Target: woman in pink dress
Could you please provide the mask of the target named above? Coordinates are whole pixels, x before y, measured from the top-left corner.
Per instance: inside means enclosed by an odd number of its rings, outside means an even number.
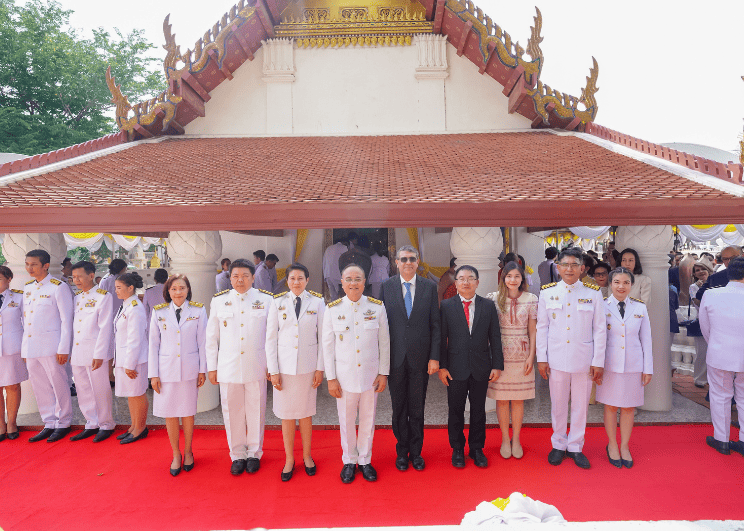
[[[517,262],[509,262],[505,265],[499,284],[499,291],[488,295],[490,299],[495,301],[500,323],[504,361],[504,370],[498,381],[489,384],[487,396],[497,401],[497,414],[502,434],[501,454],[505,459],[513,456],[518,459],[523,456],[520,435],[524,412],[524,400],[535,398],[535,380],[533,370],[536,352],[537,297],[528,291],[528,286],[524,270]],[[513,433],[511,441],[509,435],[509,427],[510,413]]]

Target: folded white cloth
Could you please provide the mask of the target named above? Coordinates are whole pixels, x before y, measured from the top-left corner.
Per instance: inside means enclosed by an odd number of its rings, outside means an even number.
[[[517,524],[550,523],[562,523],[566,521],[554,506],[532,499],[518,492],[514,492],[506,499],[499,499],[493,502],[483,502],[478,505],[475,510],[470,512],[465,515],[460,525],[465,526],[489,526]]]

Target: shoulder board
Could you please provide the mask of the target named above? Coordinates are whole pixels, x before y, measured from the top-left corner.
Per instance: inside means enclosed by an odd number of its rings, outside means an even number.
[[[77,296],[83,293],[83,291],[81,290],[76,290],[75,292],[74,290],[74,295]]]
[[[203,307],[203,304],[198,302],[190,301],[189,300],[189,305],[191,306],[200,308]]]
[[[24,292],[23,290],[11,289],[11,293],[12,292],[19,294],[23,294]]]
[[[587,283],[583,283],[584,286],[591,289],[598,291],[600,290],[600,287],[598,285]]]
[[[274,299],[279,298],[287,294],[288,292],[289,291],[284,291],[284,292],[277,294],[274,295]]]
[[[51,283],[57,285],[61,285],[62,283],[63,282],[57,279],[52,278],[50,281]]]
[[[99,294],[104,295],[108,294],[108,291],[100,288],[96,289],[96,290]]]
[[[541,290],[543,290],[557,285],[557,282],[552,282],[554,283],[551,283],[541,286]]]
[[[220,296],[225,294],[229,292],[231,290],[227,289],[219,292],[214,295],[214,297]]]
[[[270,297],[274,297],[274,295],[273,293],[266,290],[260,289],[257,290],[263,293],[272,296]]]
[[[603,298],[605,299],[603,300],[606,300],[610,297],[608,296]]]
[[[383,303],[383,302],[379,300],[368,296],[367,299],[368,301],[373,303],[375,304],[382,305]]]
[[[133,299],[132,304],[133,307],[138,305],[138,303],[135,299],[134,301]]]
[[[333,301],[327,305],[328,308],[332,307],[341,303],[343,299],[338,299],[334,301]]]
[[[35,280],[31,280],[25,283],[27,284],[24,285],[28,285],[33,283],[34,281],[35,283]]]
[[[153,307],[153,310],[157,310],[165,308],[169,306],[169,303],[162,303]]]
[[[309,291],[307,292],[314,296],[322,299],[323,297],[323,295],[317,292],[313,291]]]
[[[638,302],[644,304],[646,303],[642,300],[636,298],[630,297],[628,297],[632,300],[636,302]]]

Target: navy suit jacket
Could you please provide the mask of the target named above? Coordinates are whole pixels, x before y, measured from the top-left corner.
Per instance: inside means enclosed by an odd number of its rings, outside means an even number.
[[[714,273],[708,277],[707,281],[701,286],[697,293],[695,298],[702,302],[703,293],[709,289],[726,286],[729,282],[727,272],[728,271],[725,270]]]

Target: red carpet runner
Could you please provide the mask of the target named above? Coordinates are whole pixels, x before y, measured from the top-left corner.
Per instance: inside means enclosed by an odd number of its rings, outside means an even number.
[[[91,441],[28,444],[29,432],[23,432],[20,440],[0,442],[0,527],[5,530],[100,529],[227,529],[455,524],[481,501],[504,497],[516,490],[557,507],[568,521],[744,519],[744,458],[737,454],[724,457],[705,445],[705,436],[712,433],[711,426],[636,427],[633,436],[634,469],[612,468],[605,455],[606,437],[602,428],[588,428],[585,452],[594,468],[582,471],[570,460],[555,468],[547,463],[551,430],[539,428],[523,430],[524,459],[504,461],[498,454],[499,431],[489,430],[486,452],[491,464],[486,470],[477,469],[469,459],[464,471],[451,467],[446,430],[427,429],[424,450],[427,470],[399,472],[394,467],[394,440],[391,430],[376,431],[373,462],[380,476],[377,483],[366,483],[359,473],[354,484],[343,485],[338,476],[342,465],[338,430],[315,430],[313,445],[318,474],[308,478],[300,464],[291,482],[281,483],[279,476],[284,460],[280,431],[267,431],[261,470],[255,475],[231,476],[224,430],[198,430],[195,434],[196,468],[173,479],[168,472],[171,456],[165,430],[154,430],[146,440],[122,447],[112,438],[95,446]],[[296,455],[301,464],[298,433]]]

